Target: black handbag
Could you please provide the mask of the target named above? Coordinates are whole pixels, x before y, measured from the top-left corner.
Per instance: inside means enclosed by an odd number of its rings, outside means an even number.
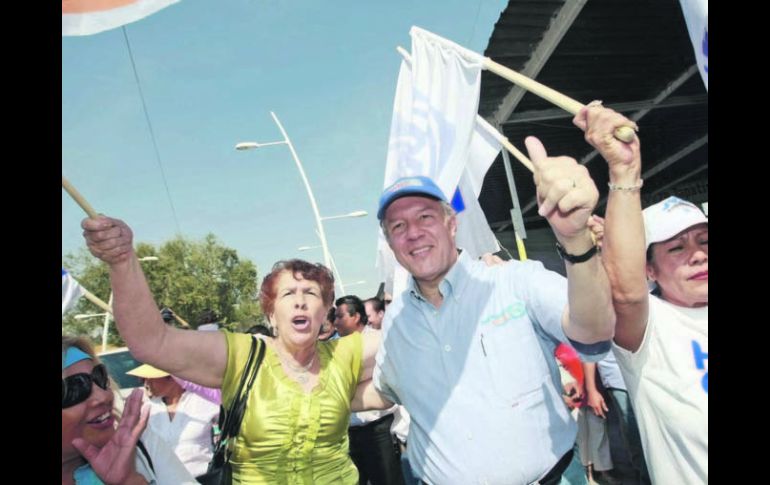
[[[220,439],[214,451],[213,457],[205,474],[195,477],[198,482],[205,485],[230,485],[232,481],[232,470],[229,462],[232,451],[231,442],[233,445],[238,434],[245,411],[250,391],[264,356],[266,344],[259,339],[252,338],[250,352],[234,399],[226,413],[221,430]],[[260,346],[258,354],[255,359],[257,340]]]

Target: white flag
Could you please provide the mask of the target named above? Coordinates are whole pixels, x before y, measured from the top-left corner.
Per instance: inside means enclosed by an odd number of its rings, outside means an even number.
[[[472,258],[487,252],[496,252],[499,248],[477,201],[486,172],[500,150],[500,145],[477,121],[482,57],[432,33],[413,27],[410,32],[412,39],[412,55],[411,64],[406,60],[402,62],[396,91],[383,189],[402,176],[424,175],[434,180],[458,211],[458,244],[469,252]],[[381,233],[378,243],[377,267],[389,293],[396,295],[405,288],[406,273],[397,262]]]
[[[393,183],[397,178],[413,175],[424,175],[433,179],[443,192],[451,197],[458,183],[468,157],[478,107],[481,75],[482,57],[475,53],[465,54],[463,48],[419,28],[412,26],[412,66],[402,63],[395,99],[383,189]]]
[[[691,41],[693,45],[698,68],[707,91],[708,91],[708,0],[680,0],[681,5]]]
[[[95,34],[137,21],[179,1],[180,0],[62,0],[62,36],[79,36]]]
[[[467,251],[472,258],[477,258],[487,252],[493,253],[501,250],[498,242],[489,225],[478,200],[486,173],[502,148],[501,144],[491,134],[492,127],[481,118],[477,117],[469,155],[469,159],[462,176],[457,191],[452,200],[452,205],[457,212],[458,228],[456,237],[457,245]]]
[[[62,269],[62,315],[63,315],[74,306],[77,302],[84,294],[83,289],[75,279],[66,270]]]

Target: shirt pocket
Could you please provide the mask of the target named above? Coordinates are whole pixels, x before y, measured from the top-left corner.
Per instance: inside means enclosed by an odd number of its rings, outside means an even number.
[[[524,317],[507,322],[499,326],[480,326],[476,339],[485,363],[487,381],[494,396],[501,399],[504,406],[515,406],[532,398],[533,394],[542,393],[542,385],[549,372],[539,340],[528,318]]]

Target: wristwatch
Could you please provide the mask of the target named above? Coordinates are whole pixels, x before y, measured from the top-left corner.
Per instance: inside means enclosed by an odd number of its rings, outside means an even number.
[[[573,255],[568,253],[562,245],[558,242],[556,242],[556,249],[559,255],[563,260],[572,264],[581,263],[590,260],[598,251],[598,246],[596,245],[592,246],[589,250],[584,253],[580,255]]]

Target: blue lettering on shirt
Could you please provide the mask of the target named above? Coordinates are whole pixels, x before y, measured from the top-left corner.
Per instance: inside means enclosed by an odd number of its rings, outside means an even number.
[[[708,353],[702,351],[700,344],[696,341],[692,339],[692,346],[695,365],[697,369],[706,371],[702,379],[701,383],[703,388],[706,393],[708,393],[708,372],[706,368],[708,357]]]

